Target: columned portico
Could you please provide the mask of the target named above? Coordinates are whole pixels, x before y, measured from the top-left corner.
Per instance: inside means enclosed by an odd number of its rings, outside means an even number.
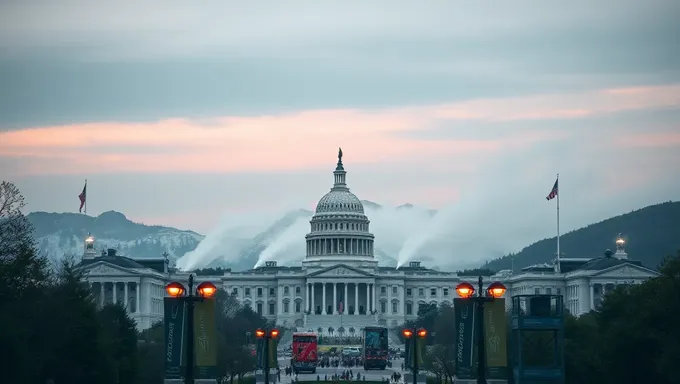
[[[371,299],[371,293],[375,284],[368,279],[364,282],[358,282],[343,280],[337,280],[333,281],[317,279],[308,279],[306,295],[306,307],[310,314],[335,315],[340,315],[340,304],[342,301],[342,315],[361,315],[369,314],[374,309]],[[332,292],[326,288],[328,285],[332,286]],[[317,305],[319,297],[321,305]]]

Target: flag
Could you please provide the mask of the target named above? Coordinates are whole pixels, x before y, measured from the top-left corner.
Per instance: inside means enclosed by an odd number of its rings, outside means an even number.
[[[557,179],[554,184],[551,191],[547,197],[546,196],[546,200],[551,200],[555,198],[558,194],[558,183],[559,179]]]
[[[339,313],[341,313],[342,315],[343,311],[343,303],[341,300],[339,303]]]
[[[82,212],[82,210],[85,204],[86,200],[86,196],[87,182],[85,182],[85,184],[81,194],[78,195],[80,201],[80,205],[79,212]]]

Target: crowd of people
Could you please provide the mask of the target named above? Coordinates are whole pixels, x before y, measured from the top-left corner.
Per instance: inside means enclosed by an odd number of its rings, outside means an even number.
[[[362,345],[362,336],[320,336],[318,342],[321,345]]]

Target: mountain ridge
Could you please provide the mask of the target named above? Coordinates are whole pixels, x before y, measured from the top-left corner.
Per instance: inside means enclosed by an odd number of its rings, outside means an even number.
[[[39,250],[48,257],[57,258],[67,254],[78,256],[82,255],[84,237],[90,232],[95,236],[98,248],[116,248],[120,254],[138,258],[160,257],[166,251],[173,262],[187,253],[195,251],[205,236],[197,232],[159,225],[148,225],[131,221],[124,214],[114,211],[104,212],[98,216],[87,216],[75,213],[51,213],[39,211],[30,213],[26,216],[33,226],[36,243]],[[612,217],[569,232],[561,236],[561,250],[564,257],[596,257],[601,255],[606,247],[614,248],[613,240],[618,232],[631,237],[627,249],[631,258],[642,261],[646,266],[655,268],[664,256],[680,249],[680,236],[672,235],[680,232],[680,202],[666,202],[634,210],[628,213]],[[217,259],[206,263],[205,267],[227,267],[236,270],[251,269],[261,254],[277,236],[281,235],[297,221],[313,216],[313,212],[306,209],[296,209],[288,212],[250,237],[240,239],[239,250],[226,249],[221,252],[219,243],[213,248],[213,253],[221,253]],[[511,253],[496,259],[481,263],[482,267],[496,271],[511,268],[514,260],[515,272],[526,266],[551,261],[554,257],[556,238],[552,237],[534,242],[515,254]],[[381,265],[395,266],[393,256],[376,247],[376,255],[380,260]],[[384,208],[381,204],[363,200],[365,207],[376,210]],[[407,203],[394,208],[398,210],[417,208],[411,204]],[[437,210],[427,210],[432,216]]]
[[[642,261],[645,266],[656,269],[665,256],[674,254],[680,247],[680,202],[668,201],[633,210],[629,212],[602,220],[568,232],[560,236],[560,252],[562,257],[599,257],[603,255],[606,248],[615,248],[614,239],[620,232],[626,240],[626,250],[630,258]],[[517,253],[511,253],[483,264],[482,267],[495,271],[512,268],[514,259],[514,270],[518,271],[522,268],[532,265],[552,261],[556,254],[556,236],[537,241],[527,246]]]

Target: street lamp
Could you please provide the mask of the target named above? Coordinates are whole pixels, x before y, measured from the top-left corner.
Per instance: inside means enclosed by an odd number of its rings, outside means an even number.
[[[477,309],[476,324],[478,331],[477,337],[478,361],[478,373],[477,384],[487,384],[486,377],[486,358],[484,334],[484,303],[493,301],[498,298],[501,298],[508,289],[502,283],[498,282],[494,282],[490,284],[485,292],[483,289],[483,278],[479,275],[478,282],[478,287],[477,296],[474,296],[475,290],[474,286],[468,282],[464,282],[457,285],[456,291],[461,298],[473,300],[476,304]]]
[[[407,342],[411,345],[412,355],[413,384],[417,384],[417,377],[419,369],[419,361],[420,357],[418,354],[419,347],[418,344],[423,342],[427,336],[427,332],[423,327],[417,330],[413,329],[406,328],[402,330],[402,334]]]
[[[263,364],[264,378],[265,384],[270,384],[269,379],[269,353],[270,341],[279,338],[279,331],[276,329],[272,329],[268,331],[261,329],[257,329],[255,332],[256,337],[263,340]]]
[[[217,287],[211,282],[201,282],[196,289],[196,295],[195,297],[193,287],[194,281],[193,274],[190,273],[188,283],[188,292],[180,282],[170,282],[165,288],[168,295],[178,300],[184,301],[187,306],[187,326],[188,330],[187,335],[186,351],[187,361],[185,377],[185,382],[193,384],[194,380],[193,374],[194,364],[194,303],[199,302],[212,297],[217,291]],[[189,294],[185,296],[185,291]]]

